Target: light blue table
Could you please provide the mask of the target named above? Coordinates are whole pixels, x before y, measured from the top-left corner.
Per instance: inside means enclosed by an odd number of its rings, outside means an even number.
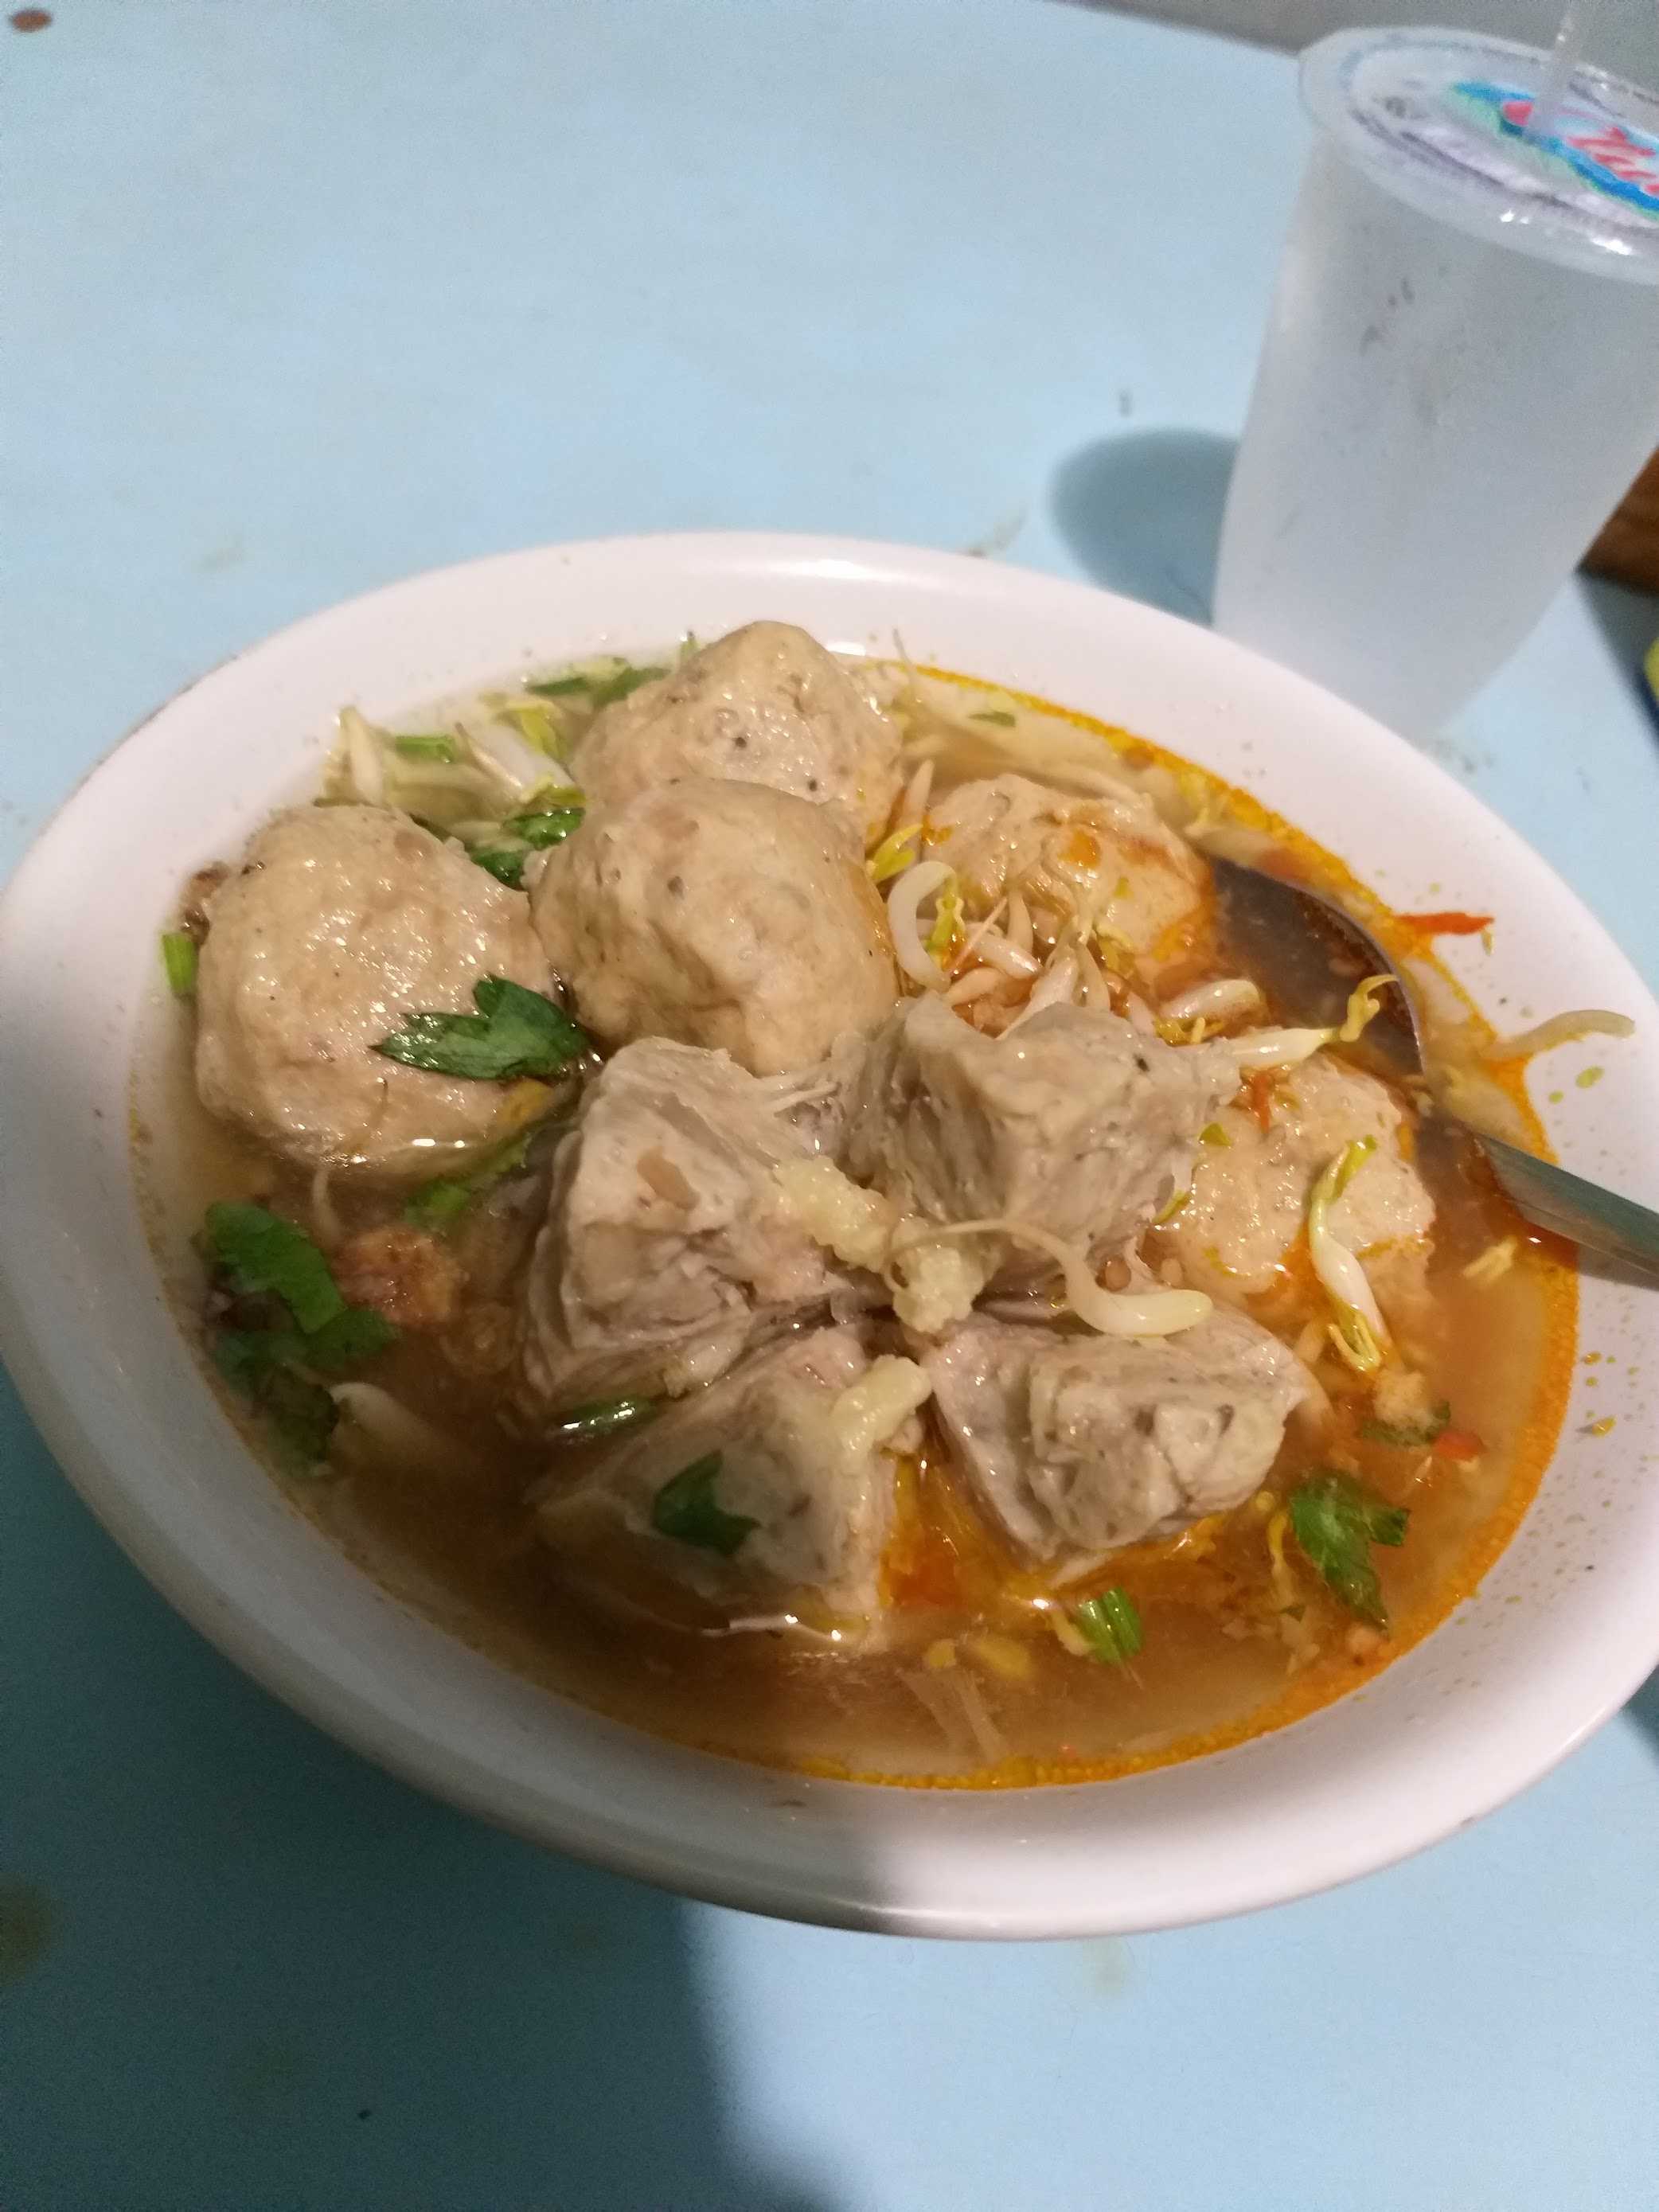
[[[4,256],[9,275],[0,853],[9,860],[96,752],[197,671],[299,614],[405,572],[531,541],[653,527],[795,525],[987,550],[1202,611],[1216,507],[1303,143],[1286,62],[1212,40],[1025,0],[64,0],[45,33],[0,32],[9,119]],[[1659,1686],[1527,1800],[1422,1860],[1346,1892],[1239,1923],[1122,1943],[962,1949],[794,1929],[673,1902],[490,1833],[356,1762],[240,1679],[170,1614],[89,1522],[10,1400],[1,1415],[0,2203],[5,2212],[295,2212],[334,2207],[491,2212],[1619,2212],[1659,2203]],[[1559,864],[1657,977],[1659,750],[1628,677],[1656,604],[1572,586],[1521,656],[1443,742],[1446,758]]]

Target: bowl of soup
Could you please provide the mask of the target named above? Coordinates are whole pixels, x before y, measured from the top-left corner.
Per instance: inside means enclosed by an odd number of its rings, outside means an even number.
[[[1659,1307],[1520,1220],[1440,1110],[1444,1106],[1649,1200],[1659,1193],[1659,1022],[1629,965],[1547,866],[1433,763],[1329,695],[1204,631],[1085,587],[951,556],[813,538],[722,536],[551,547],[418,578],[307,621],[203,678],[118,745],[51,824],[6,895],[0,952],[10,1048],[0,1066],[3,1351],[65,1471],[146,1573],[214,1642],[302,1712],[396,1771],[521,1833],[695,1895],[805,1918],[922,1933],[1023,1936],[1166,1926],[1295,1897],[1425,1846],[1523,1788],[1614,1711],[1658,1657],[1659,1503],[1642,1449]],[[1319,1008],[1217,897],[1218,859],[1287,876],[1346,907],[1413,981],[1429,1046],[1422,1079],[1376,1050],[1380,981],[1333,972]]]

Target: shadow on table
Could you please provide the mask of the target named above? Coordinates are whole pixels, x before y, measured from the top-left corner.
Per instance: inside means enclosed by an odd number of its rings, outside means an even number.
[[[1094,581],[1194,621],[1209,622],[1223,508],[1237,448],[1237,441],[1205,432],[1170,428],[1128,433],[1091,442],[1060,462],[1051,483],[1050,501],[1056,526],[1073,556]]]
[[[1659,1671],[1655,1671],[1624,1708],[1625,1714],[1646,1737],[1654,1752],[1659,1754]]]
[[[533,1849],[426,1799],[334,1745],[222,1662],[153,1595],[67,1493],[0,1376],[0,1417],[9,1448],[0,1495],[0,1546],[8,1559],[6,1695],[0,1718],[0,1917],[30,1936],[27,1952],[0,1941],[0,2077],[8,2118],[0,2134],[0,2202],[18,2212],[70,2204],[128,2212],[333,2212],[334,2207],[488,2206],[509,2212],[835,2212],[823,2197],[762,2170],[738,2141],[693,1950],[696,1909]]]
[[[1577,584],[1604,640],[1621,681],[1634,690],[1639,684],[1638,671],[1644,654],[1659,637],[1659,597],[1605,580],[1580,574]]]

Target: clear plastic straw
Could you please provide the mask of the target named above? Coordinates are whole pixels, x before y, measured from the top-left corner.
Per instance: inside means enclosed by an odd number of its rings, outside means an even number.
[[[1540,88],[1534,97],[1523,135],[1527,142],[1541,149],[1554,134],[1564,103],[1570,91],[1573,75],[1584,53],[1589,24],[1600,0],[1568,0]]]

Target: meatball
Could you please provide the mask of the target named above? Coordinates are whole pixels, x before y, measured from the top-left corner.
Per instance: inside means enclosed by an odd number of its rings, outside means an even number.
[[[928,1353],[924,1364],[942,1419],[981,1504],[1024,1556],[1075,1576],[1097,1565],[1112,1550],[1239,1505],[1266,1477],[1280,1447],[1288,1415],[1310,1395],[1307,1376],[1289,1349],[1243,1316],[1217,1314],[1177,1336],[1152,1340],[1110,1339],[977,1316]]]
[[[409,1012],[471,1012],[473,984],[492,975],[544,990],[550,979],[524,898],[399,812],[358,805],[306,805],[276,817],[252,842],[241,868],[209,899],[198,981],[197,1084],[204,1105],[297,1165],[348,1167],[389,1179],[434,1174],[456,1150],[489,1139],[504,1095],[495,1083],[441,1076],[399,1065],[372,1049]]]
[[[1225,1143],[1200,1148],[1188,1202],[1164,1231],[1189,1280],[1223,1297],[1248,1296],[1272,1288],[1285,1255],[1304,1230],[1312,1187],[1325,1167],[1354,1139],[1371,1138],[1376,1148],[1330,1209],[1331,1232],[1357,1253],[1420,1256],[1434,1223],[1433,1200],[1401,1146],[1405,1115],[1389,1091],[1374,1078],[1322,1054],[1279,1076],[1267,1094],[1267,1127],[1236,1103],[1216,1115],[1216,1131]]]
[[[896,1468],[890,1444],[928,1394],[927,1380],[912,1362],[889,1355],[873,1357],[860,1328],[839,1326],[794,1335],[759,1353],[708,1389],[668,1408],[647,1428],[614,1446],[574,1485],[550,1483],[540,1501],[541,1533],[553,1547],[578,1559],[595,1548],[635,1555],[623,1584],[630,1605],[677,1617],[652,1601],[653,1585],[689,1590],[730,1618],[802,1607],[854,1630],[881,1607],[880,1559],[893,1521]]]
[[[689,776],[762,784],[805,800],[839,802],[870,835],[884,824],[900,784],[898,733],[837,660],[804,631],[787,624],[761,621],[734,632],[695,653],[677,669],[599,714],[576,750],[572,769],[592,801],[615,802]]]
[[[464,1284],[463,1269],[452,1250],[440,1238],[410,1224],[393,1223],[356,1232],[331,1255],[331,1267],[337,1287],[349,1304],[371,1309],[402,1329],[417,1331],[443,1330],[455,1320]]]
[[[765,1075],[805,1067],[824,1058],[840,1036],[874,1026],[898,999],[897,976],[884,909],[864,869],[857,834],[841,807],[813,805],[761,786],[695,778],[589,811],[580,829],[552,853],[532,896],[535,927],[584,1024],[606,1046],[653,1036],[724,1050],[749,1072]]]
[[[993,1040],[973,1029],[935,996],[909,1001],[873,1039],[847,1104],[844,1165],[905,1212],[944,1223],[1006,1216],[1097,1250],[1132,1238],[1173,1189],[1185,1184],[1198,1133],[1237,1084],[1237,1060],[1224,1047],[1170,1047],[1101,1008],[1046,1007],[1007,1036]],[[1048,1272],[1053,1263],[1000,1237],[987,1237],[977,1249],[984,1280],[1000,1272],[1004,1288]]]
[[[933,808],[929,848],[956,870],[975,903],[988,908],[1006,892],[1019,891],[1051,931],[1076,918],[1127,951],[1133,962],[1152,971],[1185,950],[1185,939],[1203,913],[1208,871],[1198,853],[1164,823],[1146,796],[1129,788],[1108,795],[1079,799],[1014,774],[963,784]]]
[[[655,1038],[626,1046],[599,1071],[557,1152],[547,1210],[522,1292],[522,1401],[533,1418],[599,1396],[683,1391],[722,1373],[755,1341],[852,1287],[789,1213],[772,1178],[775,1167],[818,1156],[825,1089],[836,1079],[832,1067],[803,1082],[756,1079],[720,1054]]]

